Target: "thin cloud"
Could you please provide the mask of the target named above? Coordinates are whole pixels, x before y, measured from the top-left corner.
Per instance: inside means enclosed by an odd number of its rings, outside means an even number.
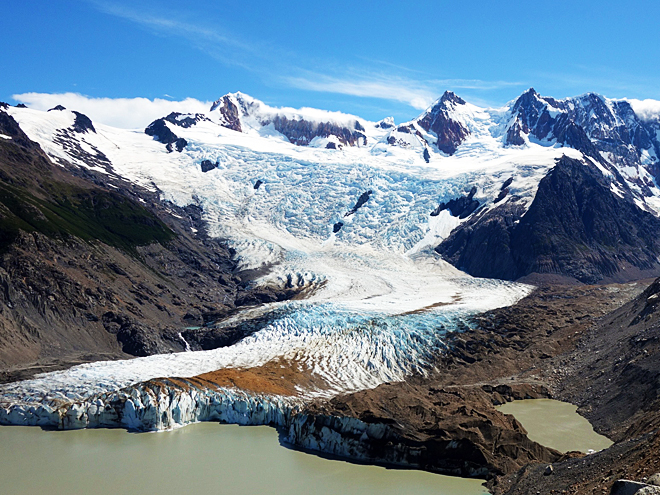
[[[59,105],[63,106],[70,110],[76,110],[90,117],[92,121],[116,127],[131,129],[144,128],[154,120],[165,116],[172,112],[189,113],[201,113],[210,110],[211,102],[205,102],[191,98],[180,101],[174,101],[156,98],[152,100],[145,98],[96,98],[74,93],[49,94],[45,93],[24,93],[11,96],[16,101],[24,104],[31,108],[44,111]]]
[[[503,81],[486,81],[475,79],[433,79],[428,73],[380,60],[360,58],[373,66],[349,69],[333,64],[331,60],[322,60],[323,69],[315,71],[303,67],[313,65],[310,61],[306,63],[294,62],[296,54],[283,52],[276,47],[259,43],[253,40],[247,41],[237,35],[219,27],[210,28],[201,23],[188,22],[180,20],[183,16],[170,11],[166,17],[161,13],[155,14],[116,3],[100,0],[87,0],[101,12],[129,21],[160,34],[184,39],[194,47],[224,64],[239,66],[269,81],[276,81],[288,87],[326,93],[339,94],[401,102],[419,110],[427,109],[446,89],[486,92],[509,87],[521,87],[522,83]],[[374,65],[391,69],[385,72],[372,71]],[[422,75],[423,79],[415,78],[413,74]],[[401,77],[402,72],[413,77]]]
[[[357,80],[351,76],[343,77],[333,77],[320,74],[315,74],[301,77],[290,77],[284,78],[285,82],[295,88],[321,92],[345,94],[353,96],[377,98],[406,103],[414,108],[422,110],[427,108],[447,89],[460,89],[486,91],[508,87],[521,86],[521,83],[514,82],[453,79],[442,79],[426,81],[418,81],[403,78],[382,76],[377,78]]]
[[[417,109],[425,109],[438,97],[437,93],[427,88],[416,86],[412,83],[398,80],[382,81],[355,81],[319,75],[316,79],[301,77],[288,77],[283,80],[294,88],[313,91],[343,94],[352,96],[378,98],[403,102]]]
[[[93,0],[88,2],[103,13],[126,20],[158,33],[183,38],[197,49],[206,53],[218,61],[230,65],[236,65],[252,71],[252,65],[246,61],[246,56],[260,58],[268,51],[268,47],[262,46],[242,40],[237,36],[216,26],[210,28],[197,23],[187,22],[172,19],[181,16],[173,12],[170,17],[164,17],[150,13],[144,10],[139,10],[115,3]]]

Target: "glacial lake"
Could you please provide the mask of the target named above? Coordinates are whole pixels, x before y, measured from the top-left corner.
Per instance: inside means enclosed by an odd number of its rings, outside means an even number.
[[[156,494],[160,495],[194,493],[217,494],[339,494],[381,495],[396,494],[474,495],[488,493],[482,486],[483,480],[462,479],[413,470],[399,470],[326,459],[280,446],[276,429],[263,426],[246,427],[213,423],[199,423],[173,431],[154,433],[132,433],[119,429],[78,430],[74,431],[45,431],[35,427],[1,426],[0,432],[0,492],[21,495],[40,493],[61,494]]]
[[[510,402],[498,407],[501,412],[513,415],[524,427],[528,432],[529,438],[545,446],[553,448],[561,452],[578,451],[586,453],[590,450],[598,451],[610,447],[613,442],[606,437],[596,433],[590,423],[576,412],[577,406],[569,403],[548,399],[528,399]]]

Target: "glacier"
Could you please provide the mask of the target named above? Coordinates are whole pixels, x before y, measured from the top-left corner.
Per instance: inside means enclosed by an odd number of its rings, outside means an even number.
[[[270,125],[260,127],[263,114],[244,119],[245,133],[220,126],[217,110],[194,118],[195,125],[171,127],[187,144],[181,152],[168,152],[165,146],[139,130],[119,129],[95,123],[95,132],[73,133],[76,114],[68,111],[43,112],[22,108],[7,109],[30,138],[38,143],[54,162],[129,181],[159,194],[161,200],[178,206],[199,205],[210,236],[226,240],[236,251],[240,269],[268,269],[254,284],[284,286],[293,283],[309,288],[306,300],[270,304],[246,311],[268,314],[270,323],[230,348],[152,356],[121,361],[91,363],[0,386],[0,424],[28,424],[66,428],[112,426],[143,430],[169,429],[195,421],[216,420],[246,424],[294,425],[295,412],[306,401],[369,388],[431,370],[435,359],[444,350],[446,333],[464,328],[475,313],[512,304],[529,293],[530,285],[469,277],[439,258],[432,248],[463,221],[446,211],[430,216],[438,204],[460,196],[476,186],[476,198],[486,210],[494,207],[503,184],[511,178],[509,192],[529,207],[539,182],[563,154],[582,160],[582,152],[546,143],[529,142],[523,147],[507,147],[501,142],[508,116],[504,110],[487,110],[465,104],[454,116],[472,132],[451,157],[435,151],[427,162],[422,153],[422,141],[399,147],[386,144],[393,125],[360,121],[348,115],[286,109],[290,118],[334,118],[363,129],[366,137],[355,146],[324,147],[337,139],[317,138],[308,146],[295,146]],[[285,397],[224,388],[183,387],[167,380],[190,378],[219,369],[249,370],[276,360],[298,366],[318,379],[314,388],[299,387],[297,396]],[[274,110],[242,95],[252,109],[272,114]],[[347,215],[365,191],[372,191],[368,199],[354,214]],[[201,163],[207,159],[218,166],[203,173]],[[297,443],[318,447],[308,438]],[[340,221],[344,225],[336,233],[332,227]]]

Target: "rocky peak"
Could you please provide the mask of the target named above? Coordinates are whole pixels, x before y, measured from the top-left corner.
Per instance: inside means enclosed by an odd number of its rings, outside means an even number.
[[[208,120],[203,114],[182,114],[178,112],[173,112],[163,118],[168,122],[180,127],[189,128],[201,121]]]
[[[74,132],[81,133],[86,133],[89,131],[96,133],[95,129],[90,118],[83,114],[77,111],[73,111],[75,118],[74,123],[72,128]]]
[[[395,124],[393,117],[386,117],[380,121],[375,124],[375,128],[386,129],[394,128]]]
[[[466,104],[466,102],[452,92],[446,91],[440,99],[416,121],[419,126],[427,132],[435,134],[437,138],[435,144],[438,149],[448,155],[453,155],[458,147],[467,137],[470,134],[468,129],[454,117],[453,112],[457,106]]]
[[[239,109],[236,103],[234,95],[228,94],[215,101],[210,109],[211,113],[217,110],[220,115],[220,125],[227,128],[240,132],[242,131]]]
[[[556,100],[552,99],[548,100],[542,97],[531,87],[519,97],[514,104],[511,111],[512,117],[512,121],[507,131],[505,144],[519,146],[523,145],[526,141],[523,135],[533,135],[539,139],[546,139],[550,134],[555,121],[548,110],[549,105],[556,108]]]
[[[464,105],[467,103],[463,99],[456,95],[453,91],[446,90],[438,102],[440,104],[446,109],[449,109],[457,105]]]

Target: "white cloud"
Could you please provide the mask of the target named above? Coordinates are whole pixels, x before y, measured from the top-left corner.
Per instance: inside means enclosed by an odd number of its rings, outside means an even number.
[[[212,102],[204,102],[191,98],[187,98],[182,101],[172,101],[163,99],[131,98],[96,98],[74,93],[51,94],[47,93],[25,93],[13,95],[14,100],[24,104],[31,108],[44,111],[61,104],[69,110],[76,110],[90,117],[92,121],[116,127],[132,129],[145,127],[154,120],[165,116],[171,112],[190,113],[200,113],[207,112],[210,108]]]
[[[382,80],[350,80],[319,75],[315,78],[297,77],[288,77],[284,80],[290,85],[296,88],[314,91],[344,94],[361,97],[371,97],[397,101],[405,103],[417,109],[426,109],[438,96],[437,92],[412,82],[398,79]]]
[[[656,100],[648,99],[643,100],[631,99],[626,99],[630,104],[637,115],[643,120],[647,121],[660,119],[660,101]]]

